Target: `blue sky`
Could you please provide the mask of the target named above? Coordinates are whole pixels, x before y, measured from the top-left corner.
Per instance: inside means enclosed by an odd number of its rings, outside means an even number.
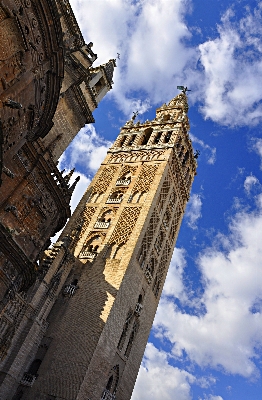
[[[70,0],[87,42],[92,41],[98,57],[97,64],[105,62],[120,53],[114,78],[114,87],[94,113],[96,123],[82,130],[62,157],[60,166],[69,168],[75,166],[82,177],[73,199],[74,207],[102,161],[110,144],[117,136],[120,128],[135,110],[139,110],[141,121],[155,118],[155,108],[177,95],[176,85],[187,85],[193,91],[189,93],[191,136],[195,148],[200,150],[198,169],[162,296],[133,395],[131,400],[257,400],[261,398],[262,346],[262,248],[260,236],[262,225],[262,134],[261,130],[262,108],[262,47],[261,38],[262,2],[242,0]]]

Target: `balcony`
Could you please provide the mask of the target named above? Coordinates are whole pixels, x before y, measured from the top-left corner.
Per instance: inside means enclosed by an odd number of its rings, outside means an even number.
[[[107,202],[105,203],[112,204],[117,204],[121,203],[123,198],[121,197],[119,198],[108,198]]]
[[[140,316],[143,306],[141,303],[137,303],[135,307],[135,308],[134,312],[136,316]]]
[[[101,400],[115,400],[115,394],[113,394],[109,391],[106,389],[105,389],[102,395]]]
[[[78,286],[70,284],[68,285],[66,285],[63,290],[63,295],[65,296],[72,297],[75,293],[78,287]]]
[[[118,179],[116,182],[116,186],[128,186],[130,184],[131,180],[129,179]]]
[[[21,385],[25,386],[32,387],[32,386],[36,379],[36,376],[28,373],[24,373],[23,377],[20,382]]]
[[[99,229],[105,229],[109,228],[110,224],[110,222],[106,222],[98,221],[94,224],[94,228]]]
[[[79,258],[86,259],[95,259],[97,255],[97,252],[83,251],[82,251],[79,256]]]

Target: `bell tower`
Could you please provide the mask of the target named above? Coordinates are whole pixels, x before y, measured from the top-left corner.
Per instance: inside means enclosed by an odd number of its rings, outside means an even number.
[[[59,282],[48,305],[43,300],[38,319],[45,318],[49,324],[42,340],[49,343],[43,358],[35,353],[24,373],[30,375],[30,365],[38,359],[37,378],[26,390],[22,399],[129,400],[131,396],[160,297],[193,180],[196,173],[196,163],[191,142],[188,135],[189,125],[187,114],[188,108],[186,95],[182,93],[166,104],[157,109],[155,120],[135,124],[135,116],[125,124],[62,234],[63,243],[60,251],[57,243],[55,252],[48,253],[42,265],[46,272],[46,284],[59,275]],[[65,257],[65,251],[71,255]],[[70,244],[65,248],[65,241]]]

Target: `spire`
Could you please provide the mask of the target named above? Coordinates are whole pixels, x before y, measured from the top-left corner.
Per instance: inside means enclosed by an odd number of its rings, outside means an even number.
[[[70,188],[69,189],[70,194],[72,195],[73,192],[76,186],[80,179],[80,176],[76,177],[76,178],[74,182]]]
[[[187,113],[189,108],[187,100],[187,96],[185,92],[182,92],[175,97],[168,103],[168,107],[177,108],[182,108],[185,113]]]
[[[66,176],[65,174],[64,181],[68,184],[69,181],[73,174],[75,170],[75,168],[73,168]]]

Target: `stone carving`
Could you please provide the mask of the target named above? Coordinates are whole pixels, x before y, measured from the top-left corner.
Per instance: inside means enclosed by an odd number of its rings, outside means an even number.
[[[165,152],[165,150],[161,151],[156,151],[152,150],[148,151],[144,150],[146,151],[138,151],[122,153],[116,153],[111,155],[110,160],[111,163],[119,163],[139,161],[150,161],[154,160],[163,159],[163,156]]]
[[[113,166],[108,166],[110,167],[105,167],[102,171],[98,179],[95,184],[93,189],[93,193],[104,193],[107,189],[109,185],[112,180],[114,175],[116,172],[118,168]]]
[[[147,165],[147,164],[142,166],[142,169],[137,179],[133,188],[133,193],[137,192],[135,191],[145,192],[149,191],[151,185],[154,179],[156,172],[158,168],[158,165]]]
[[[109,245],[110,244],[116,243],[118,245],[126,243],[129,239],[132,233],[134,227],[138,218],[141,208],[139,207],[126,207],[122,212],[117,223],[115,228],[109,241]]]

